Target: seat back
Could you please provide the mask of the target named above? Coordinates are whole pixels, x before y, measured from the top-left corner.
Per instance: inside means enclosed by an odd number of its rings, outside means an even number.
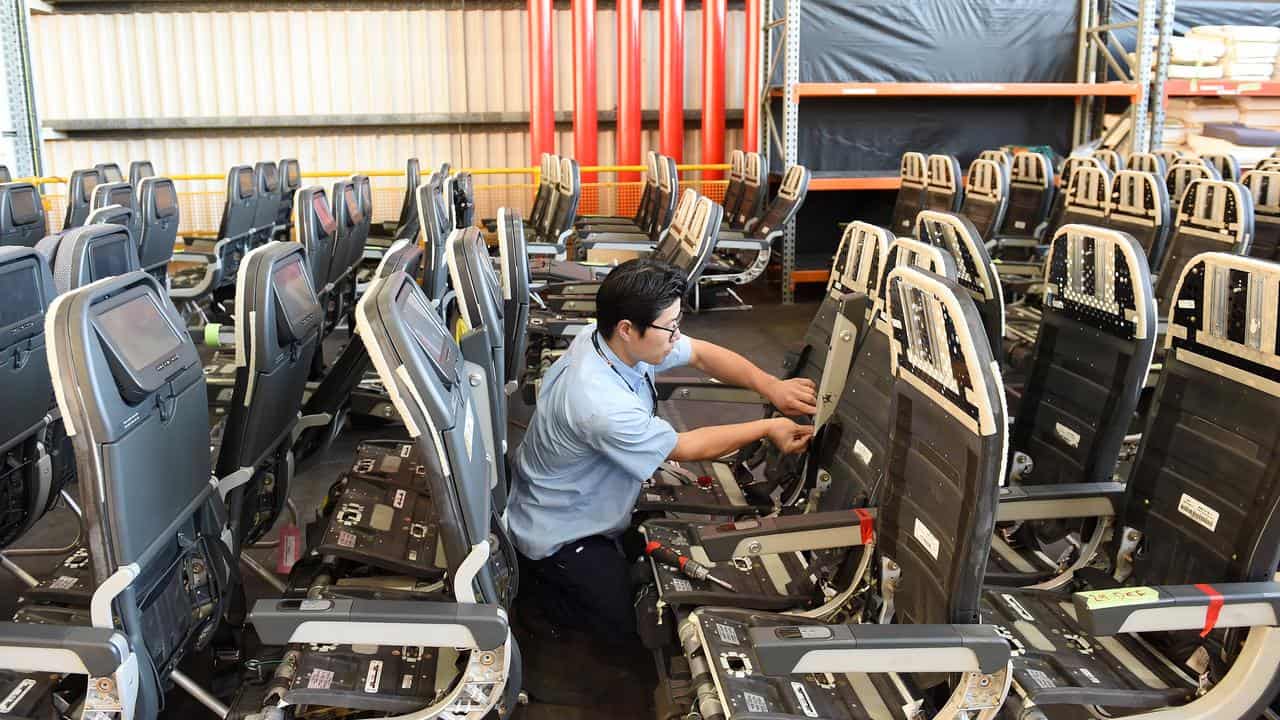
[[[1262,171],[1254,170],[1245,174],[1242,183],[1252,197],[1254,214],[1254,235],[1248,252],[1250,256],[1266,260],[1280,260],[1280,171]]]
[[[4,398],[5,412],[0,415],[0,549],[8,546],[23,535],[44,512],[56,490],[48,473],[41,470],[42,455],[38,445],[52,402],[53,392],[47,360],[44,317],[54,297],[53,280],[47,264],[33,249],[24,247],[0,247],[0,395]]]
[[[1170,166],[1165,176],[1166,186],[1170,200],[1175,207],[1179,206],[1184,192],[1195,180],[1218,180],[1222,179],[1216,176],[1216,170],[1197,160],[1183,160]]]
[[[1010,432],[1010,449],[1030,456],[1035,469],[1020,480],[1024,485],[1110,481],[1147,376],[1155,347],[1157,320],[1152,283],[1144,249],[1132,236],[1116,230],[1074,224],[1061,227],[1053,239],[1046,265],[1043,311],[1018,414]]]
[[[253,223],[254,243],[260,244],[271,239],[279,215],[282,193],[277,164],[269,161],[255,163],[254,170],[255,184],[257,196]]]
[[[746,228],[761,215],[767,197],[768,181],[764,158],[760,153],[749,152],[744,155],[743,192],[736,211],[730,222],[731,227],[738,229]],[[729,212],[726,208],[726,217]]]
[[[63,225],[64,230],[78,227],[84,224],[89,214],[94,190],[98,184],[102,183],[101,175],[97,169],[83,169],[73,171],[68,181],[67,204]]]
[[[1163,148],[1152,151],[1154,154],[1163,159],[1166,170],[1177,162],[1186,158],[1191,157],[1181,151]]]
[[[52,268],[55,291],[60,294],[106,278],[125,274],[140,269],[136,246],[128,230],[124,226],[103,224],[85,226],[47,237],[35,248],[48,259]]]
[[[313,289],[323,304],[328,291],[328,271],[333,255],[338,228],[327,195],[322,187],[310,186],[297,191],[293,221],[296,242],[304,248],[307,266]]]
[[[223,212],[218,233],[218,239],[232,242],[247,243],[254,230],[257,206],[257,190],[254,169],[248,165],[239,165],[231,168],[228,173],[225,199]]]
[[[452,198],[453,214],[456,228],[460,229],[473,226],[475,222],[475,209],[473,178],[470,172],[459,172],[452,176]]]
[[[1163,366],[1137,457],[1127,484],[1124,508],[1117,521],[1125,537],[1133,530],[1140,534],[1139,552],[1133,552],[1131,582],[1141,585],[1209,583],[1272,580],[1280,561],[1280,424],[1273,421],[1280,409],[1280,397],[1273,391],[1280,378],[1275,300],[1280,277],[1280,265],[1222,252],[1195,256],[1182,268],[1169,310]]]
[[[695,286],[714,248],[722,217],[722,208],[708,198],[699,195],[693,189],[686,189],[675,215],[663,239],[656,247],[652,255],[654,259],[669,263],[685,272],[690,289]]]
[[[1173,300],[1177,282],[1189,260],[1200,253],[1218,251],[1241,255],[1248,254],[1253,235],[1253,218],[1252,197],[1237,183],[1201,179],[1194,182],[1188,187],[1181,202],[1177,203],[1174,225],[1162,264],[1157,271],[1156,295],[1158,306],[1162,315],[1167,313]]]
[[[124,182],[125,178],[118,163],[98,163],[93,168],[98,171],[101,183],[111,183]]]
[[[432,174],[428,181],[418,187],[418,207],[421,238],[425,262],[423,288],[429,298],[438,301],[442,299],[447,287],[448,273],[446,257],[447,241],[451,229],[444,197],[443,176],[438,172]]]
[[[1046,219],[1052,203],[1054,184],[1052,168],[1047,157],[1041,153],[1029,151],[1019,151],[1012,159],[1009,184],[1009,202],[999,234],[1006,237],[1031,237]]]
[[[1128,157],[1125,166],[1125,170],[1149,173],[1161,178],[1166,175],[1167,169],[1164,158],[1153,153],[1145,152],[1132,152]]]
[[[554,242],[564,233],[573,227],[581,195],[581,182],[578,161],[568,157],[561,157],[560,168],[556,190],[556,200],[547,217],[543,239],[547,242]]]
[[[497,226],[499,261],[501,274],[506,344],[505,366],[509,384],[514,383],[514,388],[518,388],[523,380],[530,301],[529,287],[531,274],[523,225],[518,211],[507,208],[499,208]]]
[[[733,149],[730,154],[730,169],[722,205],[732,227],[736,219],[742,198],[745,167],[745,153],[739,149]]]
[[[237,278],[235,316],[235,385],[215,468],[218,477],[226,477],[244,468],[252,478],[231,491],[226,498],[232,530],[233,551],[257,540],[273,526],[288,497],[291,460],[288,455],[314,353],[319,341],[324,316],[312,287],[302,246],[296,243],[269,243],[250,252],[241,263]]]
[[[900,163],[900,185],[895,201],[890,228],[895,235],[909,235],[914,229],[916,215],[925,207],[925,194],[928,182],[928,168],[925,156],[918,152],[905,152]]]
[[[358,228],[364,221],[363,208],[355,185],[349,180],[339,180],[332,185],[332,210],[336,228],[330,261],[326,276],[326,284],[334,285],[343,280],[351,269],[350,260],[353,252],[352,247],[358,240]]]
[[[370,178],[365,175],[353,175],[351,180],[356,190],[363,219],[356,226],[353,241],[350,246],[350,253],[346,261],[348,266],[353,270],[358,267],[362,260],[372,226],[373,204],[373,198]]]
[[[1008,151],[1001,149],[990,149],[979,152],[977,159],[988,160],[994,162],[1003,167],[1008,171],[1012,170],[1013,155]]]
[[[891,358],[892,390],[884,490],[877,521],[877,540],[883,578],[886,569],[899,572],[894,597],[898,623],[974,623],[979,621],[979,600],[1008,449],[1002,378],[984,335],[982,319],[965,289],[950,280],[922,270],[899,267],[890,272],[886,293],[892,329]]]
[[[156,175],[153,164],[149,161],[131,161],[129,168],[129,175],[128,180],[129,184],[137,190],[142,180]]]
[[[501,286],[479,227],[454,230],[450,236],[447,257],[452,286],[456,292],[460,317],[465,327],[459,340],[463,357],[483,369],[491,405],[481,409],[480,416],[490,421],[487,433],[496,458],[505,457],[507,432],[506,366],[504,305]],[[504,511],[509,487],[504,466],[497,461],[490,464],[494,506],[499,514]]]
[[[160,177],[147,177],[141,180],[137,188],[139,199],[139,214],[141,222],[141,232],[139,242],[139,259],[141,269],[153,274],[162,285],[167,275],[167,266],[172,257],[180,223],[180,208],[175,184],[171,179]]]
[[[1105,148],[1100,148],[1093,151],[1092,155],[1100,161],[1110,174],[1114,174],[1125,168],[1125,166],[1118,152],[1114,150]]]
[[[136,717],[155,717],[160,711],[164,679],[186,654],[206,646],[217,626],[236,564],[220,537],[223,524],[220,500],[210,481],[208,406],[201,360],[179,314],[151,275],[134,272],[67,292],[53,302],[48,323],[51,370],[59,409],[75,450],[87,538],[92,558],[95,594],[92,612],[95,626],[115,626],[126,635],[140,665]]]
[[[18,246],[33,247],[45,236],[47,229],[45,209],[37,187],[30,183],[20,182],[16,183],[0,183],[0,246]]]
[[[1241,172],[1238,160],[1232,155],[1228,153],[1222,153],[1220,154],[1204,154],[1200,157],[1204,163],[1212,167],[1218,174],[1221,179],[1237,182],[1241,180]]]
[[[1083,223],[1088,224],[1100,224],[1104,222],[1109,208],[1112,173],[1094,166],[1083,165],[1072,171],[1064,196],[1064,205],[1061,217],[1061,224]]]
[[[1255,166],[1254,170],[1273,171],[1280,171],[1280,158],[1274,157],[1270,157],[1261,161]]]
[[[475,435],[491,402],[481,367],[464,360],[461,351],[420,288],[408,275],[400,272],[372,283],[356,307],[357,329],[367,348],[374,366],[420,455],[435,459],[442,471],[425,474],[439,523],[439,536],[448,573],[459,593],[478,586],[480,602],[499,602],[500,592],[492,568],[497,553],[481,555],[490,557],[490,562],[477,567],[463,564],[478,546],[488,549],[493,514],[490,464],[497,458],[484,447],[484,435]]]
[[[407,160],[406,169],[406,187],[401,206],[394,236],[395,239],[415,238],[419,233],[416,193],[421,182],[421,168],[419,158],[412,157]],[[541,184],[538,189],[539,197],[543,193]]]
[[[1056,229],[1064,223],[1063,215],[1066,207],[1067,193],[1072,178],[1078,168],[1085,167],[1097,170],[1105,175],[1109,189],[1110,173],[1099,159],[1090,156],[1073,155],[1064,159],[1059,176],[1059,186],[1055,196],[1045,233],[1043,237],[1050,238],[1056,233]]]
[[[956,264],[956,282],[967,290],[974,301],[987,330],[989,344],[996,357],[1000,357],[1005,323],[1003,296],[1000,280],[983,240],[971,221],[959,214],[924,210],[917,218],[916,239],[939,247],[951,254]]]
[[[958,160],[954,156],[948,155],[935,154],[927,156],[927,178],[925,196],[925,209],[952,212],[958,211],[962,204],[963,198],[960,176],[961,172]]]
[[[279,161],[277,175],[281,190],[279,207],[276,224],[287,231],[292,230],[291,225],[296,194],[302,185],[302,176],[298,160],[291,158],[286,158]]]
[[[754,238],[765,239],[775,232],[779,232],[795,218],[807,195],[811,173],[804,165],[792,165],[783,177],[778,191],[758,221],[750,227],[749,236]]]
[[[90,209],[90,215],[86,220],[86,224],[108,222],[125,225],[133,236],[135,243],[139,240],[141,233],[141,219],[133,186],[123,181],[98,184],[95,188]],[[128,212],[123,213],[115,212],[109,218],[98,213],[111,206],[115,206]]]
[[[1009,201],[1009,172],[1005,165],[995,160],[977,159],[970,165],[966,176],[964,193],[960,213],[971,220],[984,240],[994,239],[997,231],[1002,225]]]
[[[1157,266],[1163,253],[1170,221],[1169,203],[1166,188],[1157,175],[1146,171],[1126,170],[1116,174],[1112,181],[1106,226],[1128,233],[1140,244],[1148,260],[1149,266]]]
[[[540,168],[539,183],[531,209],[529,220],[531,226],[540,230],[544,227],[549,207],[553,201],[559,177],[560,162],[558,156],[550,153],[542,153],[540,161]]]

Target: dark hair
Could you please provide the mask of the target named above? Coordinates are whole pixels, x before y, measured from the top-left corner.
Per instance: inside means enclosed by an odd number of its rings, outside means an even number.
[[[611,271],[601,285],[596,296],[596,316],[600,334],[607,339],[611,338],[617,324],[623,320],[628,320],[643,334],[665,308],[686,295],[687,279],[685,272],[668,263],[646,258],[625,261]]]

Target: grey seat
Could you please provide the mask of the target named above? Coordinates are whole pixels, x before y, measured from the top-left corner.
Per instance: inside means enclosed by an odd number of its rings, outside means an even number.
[[[416,238],[419,232],[416,195],[417,189],[421,183],[421,172],[419,158],[408,158],[406,165],[406,187],[397,221],[391,231],[390,235],[394,240]]]
[[[444,176],[438,172],[434,174],[417,188],[417,205],[421,242],[424,252],[424,273],[422,286],[428,297],[437,302],[441,302],[447,290],[448,274],[446,255],[447,240],[452,228],[444,195]]]
[[[128,228],[135,242],[138,242],[141,235],[141,219],[136,195],[133,186],[125,182],[100,183],[94,190],[89,217],[86,220],[86,224],[111,223],[123,225]],[[115,205],[115,209],[107,213],[101,212]]]
[[[180,224],[180,209],[176,187],[171,179],[153,176],[141,179],[136,189],[139,197],[139,213],[141,221],[141,232],[138,251],[140,267],[153,275],[162,286],[167,286],[168,264],[172,258]]]
[[[1011,172],[1014,158],[1014,154],[1004,149],[990,149],[981,151],[976,159],[980,159],[992,161],[1004,167],[1007,172]]]
[[[1191,183],[1183,194],[1182,200],[1174,205],[1176,215],[1164,257],[1157,271],[1158,277],[1155,289],[1157,302],[1162,315],[1167,313],[1173,300],[1176,287],[1184,268],[1193,257],[1203,252],[1219,251],[1242,255],[1247,254],[1252,243],[1254,219],[1251,195],[1240,185],[1232,182],[1201,179]]]
[[[255,247],[271,240],[274,236],[281,202],[282,190],[276,162],[264,161],[254,164],[255,200],[255,208],[250,246]]]
[[[106,278],[125,274],[140,269],[136,245],[126,227],[115,225],[99,224],[81,227],[46,237],[35,247],[51,264],[55,291],[60,294]]]
[[[1124,169],[1134,171],[1149,173],[1161,178],[1165,177],[1167,170],[1165,158],[1154,153],[1134,152],[1129,155]]]
[[[187,303],[198,302],[210,295],[233,285],[240,261],[250,248],[257,208],[254,169],[246,164],[231,167],[227,176],[225,199],[217,235],[211,247],[201,243],[191,250],[175,254],[173,260],[202,262],[203,266],[174,276],[171,291],[172,297]]]
[[[149,161],[131,161],[129,168],[129,173],[128,180],[129,184],[137,190],[140,186],[142,180],[156,175],[153,163]]]
[[[922,211],[917,217],[915,238],[951,253],[956,265],[956,282],[967,290],[973,298],[987,330],[989,344],[997,358],[1002,356],[1005,316],[1003,292],[999,276],[982,239],[973,223],[963,216],[953,213],[934,211]]]
[[[281,188],[280,203],[276,220],[276,235],[289,235],[293,229],[292,219],[296,192],[302,187],[302,176],[299,163],[296,159],[286,158],[279,161],[277,174]]]
[[[87,219],[89,212],[94,190],[102,181],[100,172],[95,169],[82,169],[73,171],[68,181],[67,200],[67,206],[63,224],[64,230],[82,226]]]
[[[1008,207],[999,233],[1000,237],[1036,237],[1036,232],[1046,220],[1051,207],[1054,194],[1054,178],[1051,165],[1043,154],[1029,151],[1021,151],[1014,156],[1011,169]],[[909,232],[910,228],[906,228],[903,232]]]
[[[725,211],[729,229],[734,230],[746,230],[761,219],[768,203],[768,171],[766,162],[760,153],[749,152],[745,153],[742,183],[742,190],[735,209],[731,211],[726,204]]]
[[[304,248],[308,271],[312,286],[322,308],[326,308],[326,321],[322,336],[327,335],[334,319],[328,309],[333,286],[330,281],[330,268],[336,251],[337,223],[333,215],[329,199],[322,187],[310,186],[301,189],[296,193],[295,227],[297,242]],[[322,359],[322,351],[315,354]]]
[[[932,154],[926,158],[927,171],[924,209],[951,212],[958,212],[963,202],[963,191],[959,161],[953,155]]]
[[[1128,233],[1138,242],[1146,255],[1150,267],[1157,267],[1162,258],[1170,225],[1170,205],[1166,188],[1157,175],[1146,171],[1124,170],[1113,176],[1105,226]]]
[[[530,309],[530,281],[531,275],[528,256],[525,247],[524,227],[518,211],[507,208],[499,208],[497,229],[499,258],[506,342],[505,366],[507,371],[508,393],[517,389],[523,381],[527,343],[527,331]]]
[[[979,158],[970,164],[964,185],[963,200],[959,212],[973,222],[984,242],[994,239],[998,230],[1003,224],[1009,201],[1010,183],[1008,166],[993,160]]]
[[[31,183],[2,183],[0,187],[0,246],[16,246],[33,247],[46,235],[47,227],[45,210],[38,189]]]
[[[101,183],[112,183],[125,182],[126,179],[117,163],[98,163],[94,168],[99,174]]]
[[[1267,260],[1280,260],[1280,171],[1264,171],[1254,170],[1245,174],[1242,183],[1252,197],[1254,213],[1254,234],[1248,253],[1252,257]]]
[[[745,169],[745,153],[740,149],[733,149],[730,153],[730,168],[722,205],[731,227],[736,217],[737,212],[741,204],[743,191],[743,180]]]

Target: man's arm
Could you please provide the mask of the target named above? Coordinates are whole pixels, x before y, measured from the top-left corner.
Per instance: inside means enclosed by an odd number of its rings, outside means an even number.
[[[784,381],[766,372],[738,353],[712,343],[689,337],[691,349],[689,364],[715,379],[728,384],[752,389],[764,396],[783,413],[789,415],[812,415],[816,413],[816,388],[811,380],[803,377]],[[746,441],[758,439],[761,435]]]
[[[806,447],[813,432],[812,426],[800,425],[786,418],[770,418],[735,424],[710,426],[699,428],[678,434],[676,444],[667,459],[678,461],[696,461],[716,459],[758,440],[766,437],[784,453],[789,454],[800,452]]]

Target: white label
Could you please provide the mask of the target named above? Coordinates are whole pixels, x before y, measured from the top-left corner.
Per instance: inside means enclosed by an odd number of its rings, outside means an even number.
[[[1055,683],[1047,674],[1042,671],[1033,669],[1028,669],[1027,675],[1039,688],[1044,689],[1055,687]]]
[[[337,543],[340,547],[349,548],[354,548],[356,543],[356,538],[354,534],[346,531],[340,531],[338,535]]]
[[[1221,513],[1185,493],[1181,495],[1178,505],[1178,512],[1191,519],[1211,532],[1215,532]]]
[[[401,445],[399,456],[402,458],[407,458],[412,450],[412,445],[406,444]]]
[[[334,675],[333,671],[321,669],[313,669],[308,680],[308,689],[317,689],[326,690],[331,687]]]
[[[769,708],[766,700],[763,696],[750,692],[743,692],[743,698],[749,712],[764,713],[769,712]]]
[[[799,706],[803,713],[808,717],[815,718],[819,717],[815,707],[804,686],[800,683],[792,681],[791,685]]]
[[[915,518],[913,534],[915,538],[931,555],[936,561],[939,557],[940,543],[934,534],[921,522],[919,518]]]
[[[401,689],[412,689],[414,676],[407,673],[402,676],[402,680]]]
[[[1186,661],[1187,666],[1198,674],[1203,674],[1208,670],[1210,662],[1210,658],[1204,646],[1200,646]]]
[[[73,588],[76,584],[76,578],[72,576],[60,576],[49,583],[49,588],[53,589],[62,590]]]
[[[1074,431],[1060,423],[1055,423],[1055,431],[1059,438],[1073,448],[1078,448],[1081,437],[1080,434]]]
[[[379,689],[383,666],[383,662],[379,660],[370,661],[366,677],[365,690],[366,693],[377,693]]]
[[[403,508],[407,493],[402,489],[396,490],[393,501],[393,506],[397,509]]]
[[[736,646],[741,644],[734,628],[720,623],[715,623],[716,634],[722,642]]]
[[[35,680],[31,679],[24,679],[12,690],[0,704],[0,713],[7,713],[12,711],[23,698],[36,684]]]
[[[1022,220],[1016,220],[1013,224],[1016,229],[1026,229],[1026,222]]]
[[[1089,669],[1082,667],[1078,669],[1081,675],[1082,675],[1092,683],[1095,684],[1101,684],[1100,680]]]
[[[464,423],[464,442],[468,458],[472,458],[473,446],[474,420],[471,411],[470,403],[466,407]]]
[[[1180,299],[1177,304],[1179,309],[1195,309],[1195,299]]]
[[[1035,618],[1016,598],[1008,594],[1002,594],[1001,597],[1005,604],[1019,616],[1024,620],[1030,622],[1034,622]]]
[[[304,612],[309,611],[327,611],[333,607],[333,601],[325,599],[309,599],[300,601],[299,610]]]
[[[673,589],[678,592],[692,592],[692,585],[686,579],[679,577],[674,577],[672,580]]]
[[[854,455],[865,465],[869,465],[872,459],[873,452],[859,440],[855,440],[855,444],[853,450]]]

